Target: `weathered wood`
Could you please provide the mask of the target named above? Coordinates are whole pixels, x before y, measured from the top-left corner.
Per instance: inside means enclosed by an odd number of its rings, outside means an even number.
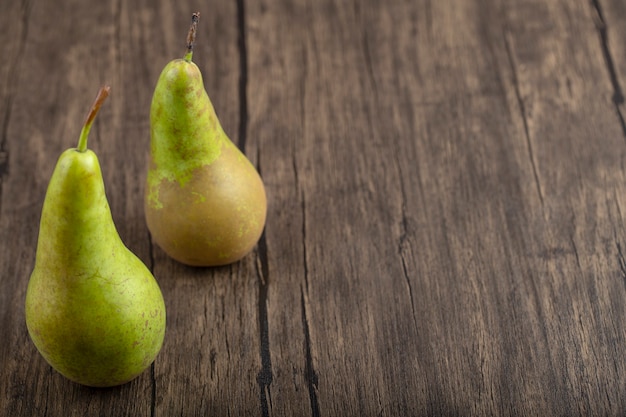
[[[191,2],[70,2],[64,6],[28,0],[2,5],[0,28],[0,165],[0,415],[131,415],[135,416],[210,415],[316,416],[333,415],[623,415],[626,411],[626,301],[626,230],[624,226],[626,137],[623,85],[626,81],[626,8],[621,0],[473,0],[235,1],[214,3],[207,11]],[[122,239],[153,271],[162,288],[169,314],[164,348],[152,367],[131,383],[105,391],[81,387],[64,379],[46,364],[28,338],[23,316],[24,294],[34,258],[39,216],[47,183],[58,155],[78,138],[82,118],[100,83],[112,85],[112,94],[95,123],[89,145],[99,155],[111,208]],[[189,16],[199,10],[201,19],[194,57],[225,130],[257,166],[266,184],[269,206],[266,230],[256,249],[241,262],[222,268],[189,268],[172,261],[151,241],[143,217],[142,198],[149,141],[149,107],[154,83],[166,62],[182,55]]]

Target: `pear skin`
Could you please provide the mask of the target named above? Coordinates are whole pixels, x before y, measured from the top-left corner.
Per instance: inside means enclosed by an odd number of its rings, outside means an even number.
[[[155,242],[173,259],[190,266],[214,266],[232,263],[248,254],[258,241],[265,225],[267,205],[265,190],[260,175],[243,153],[235,146],[224,132],[204,87],[202,75],[196,64],[191,61],[191,50],[198,16],[194,14],[187,55],[182,59],[175,59],[166,65],[157,81],[151,105],[151,146],[144,207],[147,225]]]
[[[25,303],[26,322],[29,334],[36,347],[49,364],[68,379],[87,386],[102,387],[119,385],[131,380],[143,372],[154,360],[161,348],[165,333],[166,315],[164,301],[159,286],[149,270],[122,242],[115,227],[107,200],[100,166],[95,153],[80,146],[63,152],[59,158],[48,186],[42,210],[35,265],[28,284]]]

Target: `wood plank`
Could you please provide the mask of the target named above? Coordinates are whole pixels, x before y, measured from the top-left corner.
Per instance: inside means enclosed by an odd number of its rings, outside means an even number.
[[[318,415],[320,405],[317,395],[316,376],[310,343],[308,293],[307,282],[308,278],[305,217],[306,213],[298,173],[298,153],[314,159],[318,157],[304,149],[303,126],[311,117],[302,111],[305,82],[303,62],[307,59],[309,45],[305,36],[310,27],[307,12],[299,1],[292,3],[246,2],[247,51],[249,56],[248,85],[249,120],[248,141],[257,140],[258,164],[266,186],[269,205],[267,224],[263,246],[267,258],[264,263],[264,284],[261,288],[265,303],[261,306],[267,334],[263,341],[263,367],[258,379],[263,391],[263,415]]]
[[[3,320],[3,327],[10,330],[2,344],[4,372],[7,378],[2,378],[1,414],[10,415],[44,414],[55,415],[84,415],[96,411],[114,415],[121,410],[137,415],[150,415],[150,401],[136,401],[131,404],[130,399],[138,397],[139,382],[132,384],[120,392],[108,391],[99,396],[85,395],[90,391],[71,383],[52,371],[28,339],[23,317],[23,307],[26,285],[33,266],[40,213],[46,186],[57,158],[63,149],[75,146],[84,116],[105,74],[111,67],[104,58],[93,51],[108,51],[112,40],[106,26],[93,25],[93,21],[77,18],[88,14],[96,21],[104,22],[112,19],[112,12],[105,3],[98,6],[78,4],[64,11],[51,4],[24,2],[21,22],[28,25],[28,30],[22,33],[23,44],[18,44],[21,56],[11,88],[16,91],[6,129],[5,149],[9,156],[9,169],[3,182],[3,215],[2,242],[16,242],[1,253],[3,265],[10,265],[2,290],[8,290],[10,297],[4,307],[10,313],[10,320]],[[102,110],[92,132],[90,145],[100,154],[103,139],[110,137],[101,126],[111,125],[111,104]],[[102,161],[108,187],[107,173],[116,165]],[[125,399],[127,403],[123,408],[113,398]],[[150,385],[150,378],[147,374],[142,380]],[[60,26],[69,30],[58,30]]]
[[[168,311],[168,328],[163,349],[155,364],[153,375],[154,414],[159,415],[251,415],[260,408],[256,378],[260,363],[257,318],[257,285],[256,254],[251,254],[243,261],[229,267],[212,269],[204,268],[189,268],[172,261],[158,247],[152,245],[149,258],[162,288]],[[162,4],[155,10],[151,3],[145,3],[144,10],[153,12],[141,20],[143,31],[137,31],[131,9],[125,14],[132,42],[124,48],[122,55],[128,60],[134,55],[133,49],[138,46],[144,56],[141,60],[143,69],[130,64],[125,72],[124,85],[140,99],[136,123],[126,119],[123,131],[137,130],[136,136],[143,139],[139,154],[148,155],[148,136],[147,114],[154,84],[163,66],[170,60],[182,56],[186,33],[194,5],[184,2],[174,5]],[[210,10],[201,10],[194,60],[203,73],[205,85],[224,128],[236,144],[239,140],[239,86],[240,72],[237,3],[231,2],[212,6]],[[145,160],[142,158],[137,178],[145,178]],[[138,205],[129,194],[127,210],[136,209]],[[144,228],[142,206],[135,223]],[[163,41],[162,50],[153,50],[152,45]],[[133,112],[132,102],[121,113]],[[146,80],[143,84],[135,85],[133,80]],[[139,183],[139,193],[143,194],[143,183]],[[146,235],[140,236],[142,241],[146,243]],[[159,22],[168,22],[165,27]]]
[[[508,38],[529,139],[532,144],[538,179],[544,194],[543,212],[548,226],[543,236],[544,247],[538,255],[544,260],[536,266],[537,277],[546,277],[538,288],[540,297],[538,307],[545,317],[545,334],[550,346],[545,358],[552,366],[552,393],[561,400],[551,409],[556,413],[582,414],[591,410],[597,413],[616,415],[624,409],[624,383],[619,376],[624,372],[625,334],[618,324],[624,320],[624,289],[623,270],[620,263],[624,232],[621,212],[624,177],[624,134],[612,102],[613,88],[603,55],[602,45],[595,26],[594,8],[587,2],[555,2],[537,7],[533,1],[523,8],[508,8],[507,21],[533,20],[535,26],[511,25]],[[614,381],[614,389],[608,389],[597,382]],[[528,48],[529,42],[535,42],[535,48]]]
[[[2,196],[2,190],[9,172],[9,156],[7,147],[8,141],[8,128],[14,106],[17,80],[19,76],[19,69],[22,56],[20,52],[20,42],[0,42],[0,52],[5,59],[5,64],[0,67],[0,193],[0,230],[4,231],[8,228],[11,222],[10,212],[7,208],[7,204],[3,205]],[[28,11],[27,7],[25,11],[20,3],[14,2],[6,7],[5,12],[0,17],[0,25],[5,29],[6,37],[10,34],[20,39],[24,39],[24,34],[27,33],[26,21],[20,16]],[[6,289],[0,292],[0,306],[8,306],[14,291],[14,280],[6,284]],[[10,308],[2,307],[0,311],[0,328],[9,329],[13,320]],[[4,358],[7,354],[6,349],[0,346],[0,363],[5,363]],[[15,267],[13,267],[5,272],[15,274]],[[11,253],[13,259],[17,259],[16,253]],[[7,253],[11,248],[6,248]]]

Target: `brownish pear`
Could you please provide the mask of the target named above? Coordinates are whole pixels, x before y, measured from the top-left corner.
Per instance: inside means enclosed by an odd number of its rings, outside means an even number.
[[[267,202],[263,183],[257,171],[247,158],[229,139],[222,128],[204,86],[200,70],[191,60],[199,13],[194,13],[187,41],[187,52],[183,59],[175,59],[165,66],[156,85],[151,105],[151,148],[145,198],[145,212],[147,225],[155,242],[170,256],[181,263],[194,266],[214,266],[232,263],[248,254],[258,241],[265,225]]]

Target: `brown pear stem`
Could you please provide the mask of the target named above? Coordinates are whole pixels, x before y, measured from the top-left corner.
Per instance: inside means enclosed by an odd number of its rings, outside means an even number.
[[[77,150],[81,152],[86,151],[87,147],[87,141],[88,135],[94,120],[101,106],[108,96],[110,91],[110,86],[106,85],[101,87],[99,91],[85,120],[79,139]]]
[[[197,25],[199,20],[200,12],[196,12],[192,14],[192,21],[187,37],[186,53],[184,57],[184,61],[191,62],[193,53],[193,49],[195,42],[196,35],[197,29]]]

